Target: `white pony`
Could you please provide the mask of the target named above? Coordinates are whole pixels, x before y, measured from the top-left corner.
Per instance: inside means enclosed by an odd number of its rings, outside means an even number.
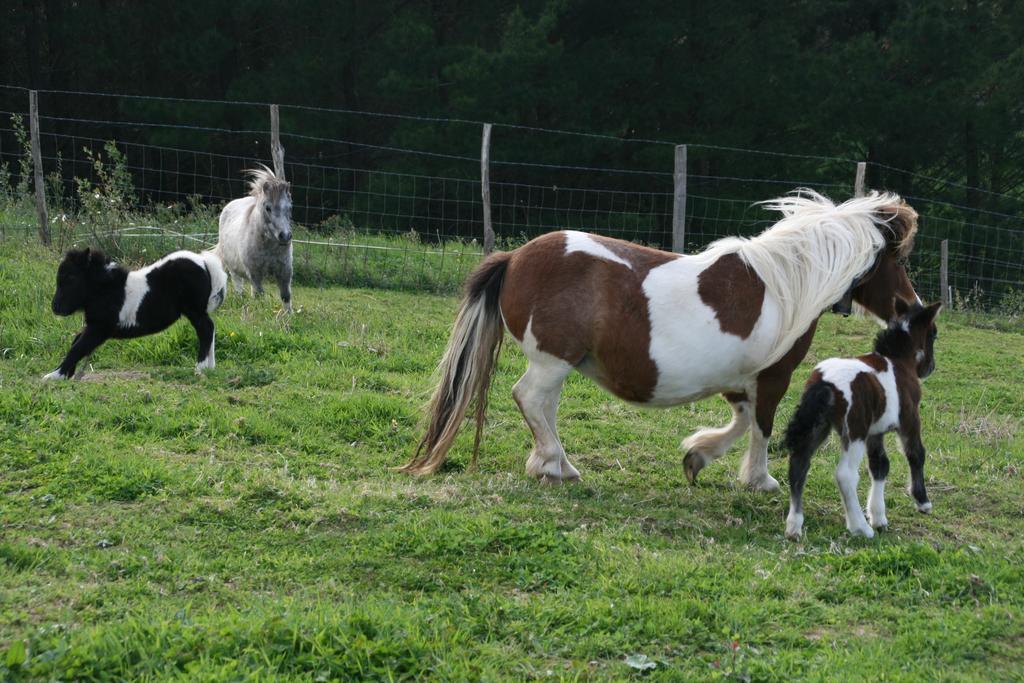
[[[277,176],[267,167],[261,164],[262,168],[247,170],[251,178],[249,196],[230,201],[221,212],[219,220],[219,239],[214,251],[220,258],[226,270],[231,274],[236,292],[242,292],[242,279],[249,280],[253,295],[262,295],[262,280],[270,275],[276,279],[285,309],[290,313],[292,309],[291,297],[292,259],[292,244],[290,184]]]

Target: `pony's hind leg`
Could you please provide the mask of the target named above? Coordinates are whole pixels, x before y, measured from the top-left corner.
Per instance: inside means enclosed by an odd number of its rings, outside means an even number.
[[[568,461],[555,429],[555,424],[560,393],[565,379],[572,369],[571,365],[547,354],[539,353],[530,357],[529,368],[513,388],[513,396],[534,436],[535,446],[526,463],[527,473],[545,483],[558,483],[579,478],[579,473]]]
[[[866,450],[865,440],[855,440],[844,443],[839,462],[836,469],[835,476],[844,504],[847,530],[854,535],[862,535],[870,538],[874,536],[874,532],[868,524],[859,502],[857,491],[857,486],[859,479],[859,469]]]
[[[215,368],[215,326],[209,315],[205,311],[197,313],[186,313],[187,317],[195,329],[198,337],[198,353],[196,369],[197,374],[207,369]]]
[[[818,450],[828,437],[830,429],[828,414],[832,407],[828,394],[828,389],[813,387],[803,398],[787,429],[785,441],[786,447],[790,452],[789,467],[790,506],[786,521],[786,537],[795,541],[800,539],[804,520],[802,505],[803,492],[812,456]]]
[[[701,469],[712,461],[722,456],[749,427],[751,422],[750,414],[751,404],[745,392],[723,394],[732,409],[732,420],[723,428],[702,428],[684,440],[681,446],[685,453],[683,462],[685,473],[689,482],[694,484]]]
[[[884,447],[884,435],[876,435],[868,438],[867,447],[868,462],[872,480],[872,484],[868,498],[868,518],[871,526],[876,529],[882,529],[888,526],[884,496],[885,485],[889,470],[889,460]]]

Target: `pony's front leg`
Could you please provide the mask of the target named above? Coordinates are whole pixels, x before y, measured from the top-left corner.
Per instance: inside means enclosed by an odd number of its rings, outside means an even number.
[[[529,475],[537,478],[543,483],[553,484],[579,479],[579,473],[567,459],[555,427],[559,397],[565,379],[572,370],[572,366],[554,357],[545,355],[540,358],[531,358],[526,372],[513,388],[513,396],[534,436],[535,446],[526,463],[526,470]]]
[[[905,432],[901,431],[900,435],[904,452],[910,468],[910,482],[907,488],[908,493],[914,498],[918,511],[926,514],[932,510],[932,504],[927,495],[924,478],[925,449],[920,436],[920,424],[915,420]]]
[[[251,294],[255,297],[261,297],[264,292],[262,284],[262,277],[250,273],[249,277],[251,288]]]
[[[86,328],[77,334],[70,349],[58,368],[54,371],[43,376],[44,380],[70,379],[74,376],[78,362],[92,354],[94,350],[109,338],[109,334],[92,327],[86,326]]]
[[[815,320],[784,356],[773,365],[758,373],[756,381],[756,389],[752,392],[748,390],[748,394],[753,394],[755,403],[755,412],[751,427],[751,433],[749,446],[741,464],[739,478],[742,483],[755,490],[769,492],[779,490],[779,484],[768,472],[767,444],[773,429],[774,420],[777,408],[789,385],[792,373],[806,354],[816,329],[817,320]]]
[[[276,276],[280,297],[284,307],[287,313],[292,313],[293,309],[292,305],[291,284],[292,273],[290,267],[284,272],[280,273]]]
[[[872,477],[872,484],[868,498],[868,518],[872,527],[876,529],[888,527],[884,495],[885,484],[889,470],[889,460],[884,447],[884,435],[876,435],[868,438],[867,445],[867,452],[870,472]]]
[[[701,469],[712,461],[722,456],[732,445],[750,426],[751,404],[745,392],[723,394],[732,409],[732,418],[728,425],[718,429],[702,428],[683,441],[682,448],[685,453],[683,463],[685,473],[689,482],[694,484]]]
[[[847,528],[852,535],[862,535],[869,538],[874,537],[874,532],[868,524],[859,502],[857,491],[857,486],[859,479],[859,469],[866,450],[865,442],[861,440],[855,440],[843,444],[840,460],[836,469],[835,476],[844,505]]]

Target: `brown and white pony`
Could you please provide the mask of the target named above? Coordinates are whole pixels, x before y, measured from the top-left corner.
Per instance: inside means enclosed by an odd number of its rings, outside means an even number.
[[[793,372],[806,353],[823,309],[853,301],[886,323],[895,318],[894,296],[910,302],[919,301],[904,268],[917,228],[917,213],[896,195],[875,193],[837,205],[813,191],[804,190],[764,203],[784,218],[755,238],[723,238],[694,256],[668,253],[601,236],[573,231],[548,233],[511,252],[492,254],[470,275],[447,348],[438,368],[442,378],[431,399],[428,428],[413,459],[401,469],[416,474],[434,473],[444,461],[471,402],[476,400],[475,462],[484,421],[488,388],[505,327],[528,358],[529,367],[512,391],[536,442],[526,464],[527,473],[549,484],[580,478],[567,458],[556,430],[556,415],[563,381],[574,368],[623,400],[641,406],[671,406],[721,393],[732,406],[733,418],[725,428],[700,430],[683,441],[685,472],[692,483],[705,464],[719,457],[749,428],[750,444],[740,470],[740,481],[757,490],[776,490],[779,483],[767,473],[767,445],[777,408]]]

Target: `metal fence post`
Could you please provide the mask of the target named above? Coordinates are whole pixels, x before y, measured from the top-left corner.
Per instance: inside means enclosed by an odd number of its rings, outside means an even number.
[[[948,281],[948,239],[943,239],[940,244],[940,300],[944,306],[949,307],[951,304],[951,299]]]
[[[854,197],[861,197],[865,196],[865,186],[866,162],[857,162],[854,189]]]
[[[284,150],[280,141],[279,108],[276,104],[270,104],[271,126],[271,151],[273,162],[275,175],[282,180],[286,180],[284,164]]]
[[[481,186],[483,209],[483,219],[484,227],[483,250],[485,255],[490,254],[494,248],[495,238],[492,221],[489,179],[489,164],[492,124],[486,122],[483,127],[481,154]]]
[[[687,194],[686,190],[687,182],[687,145],[677,145],[675,149],[674,164],[674,185],[672,250],[677,253],[684,253],[685,249],[686,208]]]
[[[39,234],[41,241],[44,245],[49,246],[51,242],[45,198],[45,192],[41,154],[37,91],[31,89],[29,93],[30,105],[30,123],[31,153],[33,161],[34,171],[35,200],[39,222]]]

